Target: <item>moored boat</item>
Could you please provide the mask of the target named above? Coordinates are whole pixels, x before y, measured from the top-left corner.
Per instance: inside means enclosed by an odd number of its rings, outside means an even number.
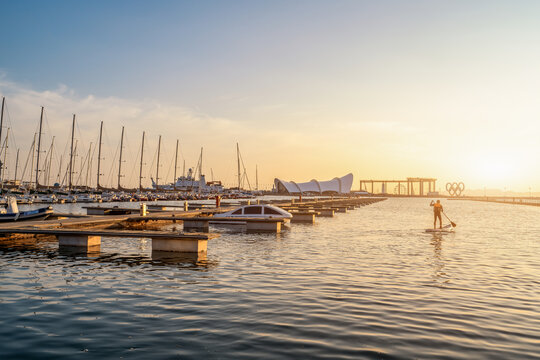
[[[0,222],[15,221],[20,221],[33,219],[40,218],[45,218],[52,215],[53,211],[52,207],[45,207],[33,210],[19,211],[15,197],[9,197],[8,200],[7,210],[4,208],[0,209]]]
[[[247,205],[239,207],[230,211],[214,215],[213,219],[210,223],[222,222],[226,222],[228,218],[255,218],[270,219],[281,218],[285,220],[289,220],[292,218],[292,214],[278,207],[271,205],[265,204],[263,205]]]

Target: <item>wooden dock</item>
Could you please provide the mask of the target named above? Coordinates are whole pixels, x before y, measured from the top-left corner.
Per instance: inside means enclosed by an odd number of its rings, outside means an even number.
[[[213,213],[229,211],[232,207],[224,207],[205,210],[187,211],[160,211],[147,216],[141,209],[129,209],[125,214],[113,215],[74,215],[78,217],[66,217],[70,214],[59,214],[55,220],[39,220],[4,223],[0,224],[0,239],[23,235],[33,236],[40,235],[56,236],[60,246],[74,246],[87,249],[99,247],[101,243],[101,237],[130,238],[152,238],[152,251],[170,251],[192,253],[207,252],[207,241],[220,236],[209,232],[209,223],[244,223],[247,231],[279,233],[282,229],[282,225],[289,220],[281,217],[271,218],[215,218]],[[315,223],[315,218],[319,216],[333,217],[335,213],[341,212],[345,213],[351,210],[387,199],[383,198],[337,198],[335,199],[313,200],[301,202],[293,201],[273,203],[278,206],[290,211],[293,216],[291,223],[301,222]],[[150,231],[145,229],[152,228],[156,229],[167,223],[176,223],[183,222],[184,232],[154,230]],[[87,207],[92,208],[108,209],[105,207]]]

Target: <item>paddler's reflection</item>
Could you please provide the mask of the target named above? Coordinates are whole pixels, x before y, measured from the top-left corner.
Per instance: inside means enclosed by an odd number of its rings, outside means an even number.
[[[432,239],[430,244],[433,246],[434,255],[433,257],[434,275],[434,279],[438,282],[447,277],[447,273],[444,270],[445,265],[445,261],[444,257],[442,253],[443,239],[443,235],[439,234],[433,234]],[[442,281],[442,283],[448,283],[450,279],[446,279]]]

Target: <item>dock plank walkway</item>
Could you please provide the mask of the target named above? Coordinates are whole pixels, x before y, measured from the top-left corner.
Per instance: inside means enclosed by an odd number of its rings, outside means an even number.
[[[60,235],[100,236],[109,237],[147,238],[188,239],[209,240],[220,236],[219,234],[205,233],[185,233],[166,231],[141,231],[119,230],[85,230],[56,228],[58,229],[43,228],[19,227],[19,228],[0,229],[0,234],[11,234],[15,233],[22,234]]]

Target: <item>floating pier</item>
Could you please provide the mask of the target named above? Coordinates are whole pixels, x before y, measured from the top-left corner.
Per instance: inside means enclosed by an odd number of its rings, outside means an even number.
[[[220,236],[217,234],[202,234],[192,233],[188,234],[163,231],[137,231],[115,230],[95,230],[51,228],[40,228],[21,227],[19,228],[0,229],[0,234],[23,234],[46,235],[53,235],[57,237],[60,246],[69,246],[87,248],[97,247],[101,245],[101,237],[142,238],[148,238],[152,239],[152,251],[169,251],[193,253],[203,252],[207,252],[207,241]]]

